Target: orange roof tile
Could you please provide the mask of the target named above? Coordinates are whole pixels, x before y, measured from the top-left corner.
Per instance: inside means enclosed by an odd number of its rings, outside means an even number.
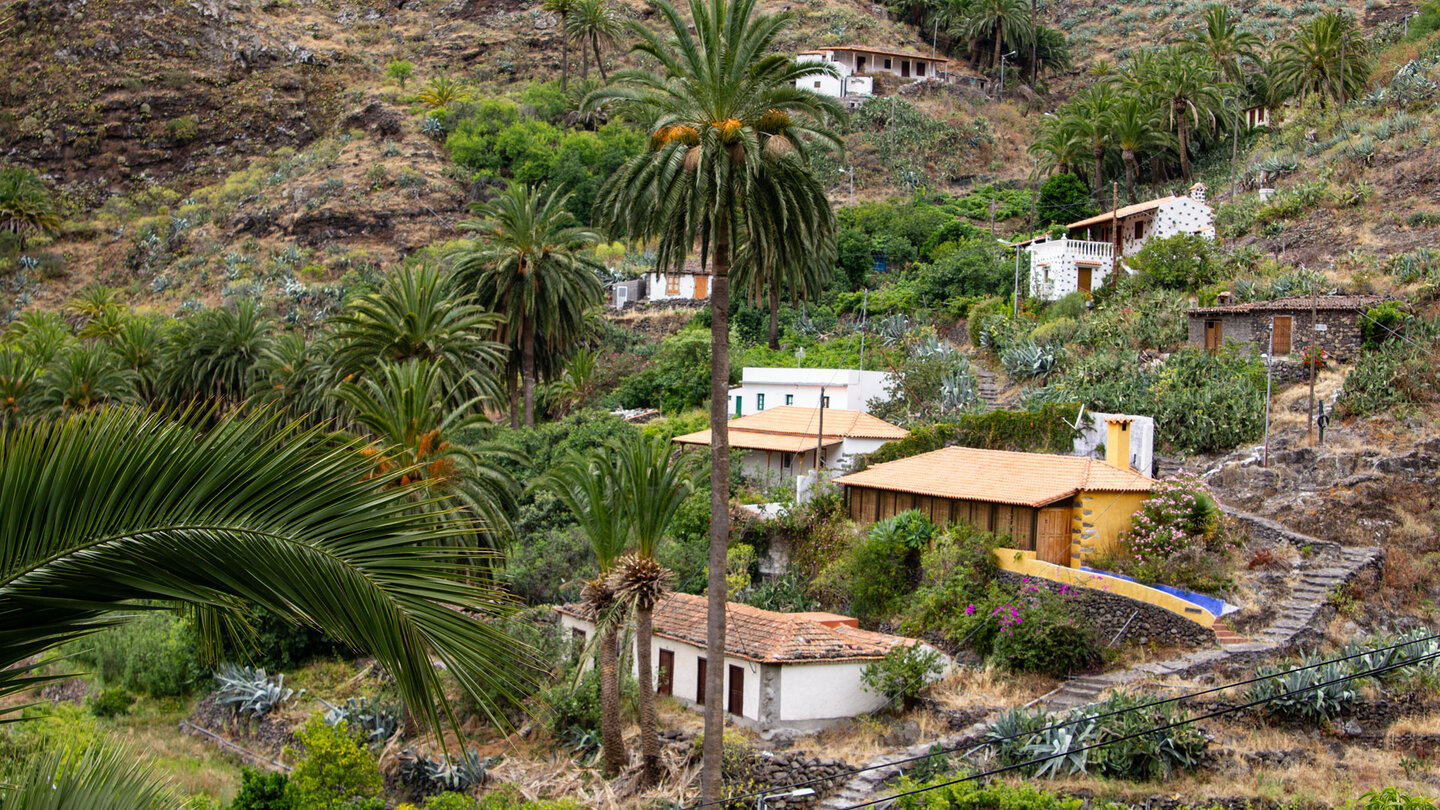
[[[858,629],[844,625],[827,626],[813,614],[769,611],[729,601],[726,608],[726,647],[728,655],[761,663],[777,663],[817,661],[872,660],[882,658],[894,647],[918,643],[913,639]],[[655,635],[704,648],[706,644],[707,599],[702,596],[670,593],[656,605],[653,617]],[[558,606],[557,611],[590,621],[588,610],[578,605]]]
[[[741,449],[797,453],[813,450],[818,442],[815,435],[763,433],[731,429],[728,435],[730,446]],[[711,431],[707,429],[693,433],[675,437],[673,442],[709,446],[711,442]],[[827,433],[823,442],[824,446],[829,447],[842,443],[842,438],[831,435]]]
[[[743,431],[748,433],[811,437],[811,444],[821,427],[820,409],[795,406],[777,406],[750,415],[730,420],[728,424],[731,435]],[[852,438],[901,439],[909,435],[908,431],[862,411],[825,408],[823,420],[824,435],[829,439]],[[709,430],[676,437],[675,442],[709,444]]]
[[[1186,198],[1181,196],[1168,196],[1126,206],[1075,222],[1065,226],[1070,229],[1109,222],[1113,219],[1122,219],[1130,216],[1157,208],[1166,203]]]
[[[835,479],[838,484],[957,499],[1039,507],[1070,497],[1081,491],[1119,492],[1149,492],[1154,484],[1150,478],[1132,470],[1122,470],[1095,459],[1082,457],[950,447],[882,464]]]

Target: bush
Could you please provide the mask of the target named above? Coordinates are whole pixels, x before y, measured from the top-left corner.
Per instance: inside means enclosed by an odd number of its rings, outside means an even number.
[[[1179,234],[1161,239],[1150,238],[1130,261],[1131,265],[1157,285],[1164,288],[1194,290],[1217,281],[1222,264],[1216,259],[1213,240],[1194,234]]]
[[[1438,346],[1432,343],[1427,351],[1407,342],[1395,341],[1361,355],[1352,371],[1346,376],[1343,389],[1337,401],[1337,411],[1349,415],[1368,416],[1395,411],[1402,407],[1433,400],[1440,385],[1440,373],[1434,361]]]
[[[906,710],[915,708],[920,694],[928,687],[929,683],[941,674],[944,668],[936,651],[917,643],[892,649],[882,660],[867,665],[861,676],[862,684],[866,691],[884,696],[888,702],[901,701],[899,708]]]
[[[894,806],[900,810],[1079,810],[1085,804],[1082,799],[1064,797],[1044,792],[1028,785],[1011,786],[999,783],[983,786],[973,781],[942,786],[900,798]],[[935,781],[939,784],[953,780],[952,776],[940,776]],[[902,783],[906,789],[914,789],[909,783]]]
[[[972,241],[937,258],[932,264],[919,267],[921,296],[925,304],[933,304],[958,296],[993,296],[1008,294],[1014,285],[1014,268],[1012,262],[1006,259],[996,244]]]
[[[1006,545],[1008,538],[981,531],[968,522],[961,522],[949,526],[935,537],[920,559],[921,584],[907,603],[908,607],[901,623],[904,632],[917,637],[934,633],[959,646],[975,628],[965,611],[967,606],[984,601],[999,568],[993,549]]]
[[[989,656],[996,665],[1018,672],[1033,672],[1061,678],[1087,669],[1100,662],[1100,650],[1089,629],[1076,623],[1070,603],[1073,598],[1070,587],[1064,584],[1054,591],[1027,578],[1017,587],[992,583],[984,597],[965,607],[953,632],[964,632],[963,638],[978,654]]]
[[[240,789],[229,806],[229,810],[293,810],[295,805],[288,790],[288,776],[283,773],[263,773],[250,768],[242,768]]]
[[[823,579],[839,586],[849,597],[851,612],[863,621],[872,622],[894,614],[902,597],[914,588],[920,555],[935,532],[935,526],[918,511],[910,510],[873,524],[866,536],[850,548],[845,555],[826,570]]]
[[[1387,301],[1368,310],[1361,322],[1362,342],[1364,349],[1377,349],[1400,331],[1405,319],[1405,313],[1401,310],[1398,302]]]
[[[982,414],[961,414],[953,421],[912,427],[910,435],[903,439],[890,442],[867,457],[867,463],[872,465],[904,458],[949,446],[957,446],[1025,452],[1067,453],[1071,449],[1078,431],[1070,426],[1076,421],[1078,404],[1052,402],[1042,405],[1038,410],[1022,411],[995,410]]]
[[[1043,227],[1052,223],[1068,223],[1089,217],[1095,212],[1090,203],[1091,196],[1088,188],[1082,179],[1073,174],[1065,173],[1052,176],[1041,186],[1036,203],[1036,227]]]
[[[1150,496],[1134,514],[1131,529],[1121,535],[1119,546],[1114,554],[1093,560],[1095,566],[1119,572],[1145,583],[1157,583],[1211,593],[1226,591],[1230,585],[1229,568],[1230,552],[1237,544],[1234,530],[1225,525],[1217,503],[1207,487],[1194,476],[1180,476],[1156,482]]]
[[[188,693],[207,673],[207,667],[203,665],[192,627],[186,619],[168,611],[151,611],[123,624],[103,631],[80,643],[76,659],[93,666],[104,684],[155,697],[170,697]]]
[[[1226,451],[1262,435],[1264,424],[1264,370],[1259,360],[1245,357],[1231,349],[1214,352],[1191,348],[1172,354],[1148,392],[1149,405],[1120,412],[1152,414],[1156,422],[1156,433],[1172,445],[1191,453],[1214,453]]]
[[[403,91],[406,84],[413,74],[415,65],[408,60],[394,59],[387,64],[386,71],[387,77],[397,82]]]
[[[288,755],[299,758],[290,776],[286,791],[294,806],[306,810],[356,810],[357,806],[369,806],[367,801],[377,799],[383,784],[376,760],[348,731],[344,721],[332,727],[317,715],[295,734],[303,747],[302,752],[287,750]]]
[[[92,714],[98,718],[108,718],[127,714],[130,706],[135,698],[123,688],[112,688],[103,690],[97,695],[87,700],[87,706]]]

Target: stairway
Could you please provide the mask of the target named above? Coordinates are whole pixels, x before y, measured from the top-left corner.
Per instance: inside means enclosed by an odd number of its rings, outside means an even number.
[[[999,399],[999,387],[996,380],[996,375],[988,369],[975,365],[974,369],[977,383],[977,393],[979,397],[986,405],[989,410],[995,410],[1000,408]]]
[[[1066,681],[1060,689],[1044,701],[1044,708],[1053,713],[1061,713],[1080,706],[1084,706],[1098,701],[1104,692],[1117,686],[1115,680],[1098,677],[1076,677]]]
[[[1224,621],[1217,619],[1212,626],[1217,643],[1223,647],[1229,645],[1248,643],[1250,640],[1240,636],[1233,631]]]

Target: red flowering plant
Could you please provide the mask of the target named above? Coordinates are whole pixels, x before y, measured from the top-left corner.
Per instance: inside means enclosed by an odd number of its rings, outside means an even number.
[[[1308,368],[1312,367],[1318,370],[1327,367],[1328,356],[1324,349],[1317,346],[1306,347],[1302,354],[1302,364]]]
[[[1142,582],[1168,585],[1212,593],[1222,593],[1230,588],[1231,552],[1238,544],[1238,532],[1225,520],[1213,495],[1197,477],[1183,475],[1156,482],[1150,496],[1133,515],[1131,528],[1121,535],[1119,545],[1114,553],[1094,558],[1090,561],[1093,567],[1130,576]]]
[[[1102,658],[1091,629],[1077,619],[1076,597],[1070,586],[1025,578],[1018,586],[994,582],[982,602],[966,605],[964,625],[968,626],[965,644],[1005,669],[1064,677],[1094,666]]]

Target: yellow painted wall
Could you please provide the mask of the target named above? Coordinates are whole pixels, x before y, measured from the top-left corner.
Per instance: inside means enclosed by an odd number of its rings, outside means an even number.
[[[1114,593],[1162,608],[1205,627],[1212,627],[1216,618],[1211,612],[1171,594],[1131,581],[1069,567],[1060,566],[1037,560],[1034,552],[997,547],[995,553],[1000,568],[1018,574]]]
[[[1121,534],[1130,528],[1133,515],[1150,495],[1146,493],[1082,492],[1075,497],[1072,510],[1071,553],[1071,566],[1078,567],[1084,565],[1089,557],[1112,550],[1118,542]]]

